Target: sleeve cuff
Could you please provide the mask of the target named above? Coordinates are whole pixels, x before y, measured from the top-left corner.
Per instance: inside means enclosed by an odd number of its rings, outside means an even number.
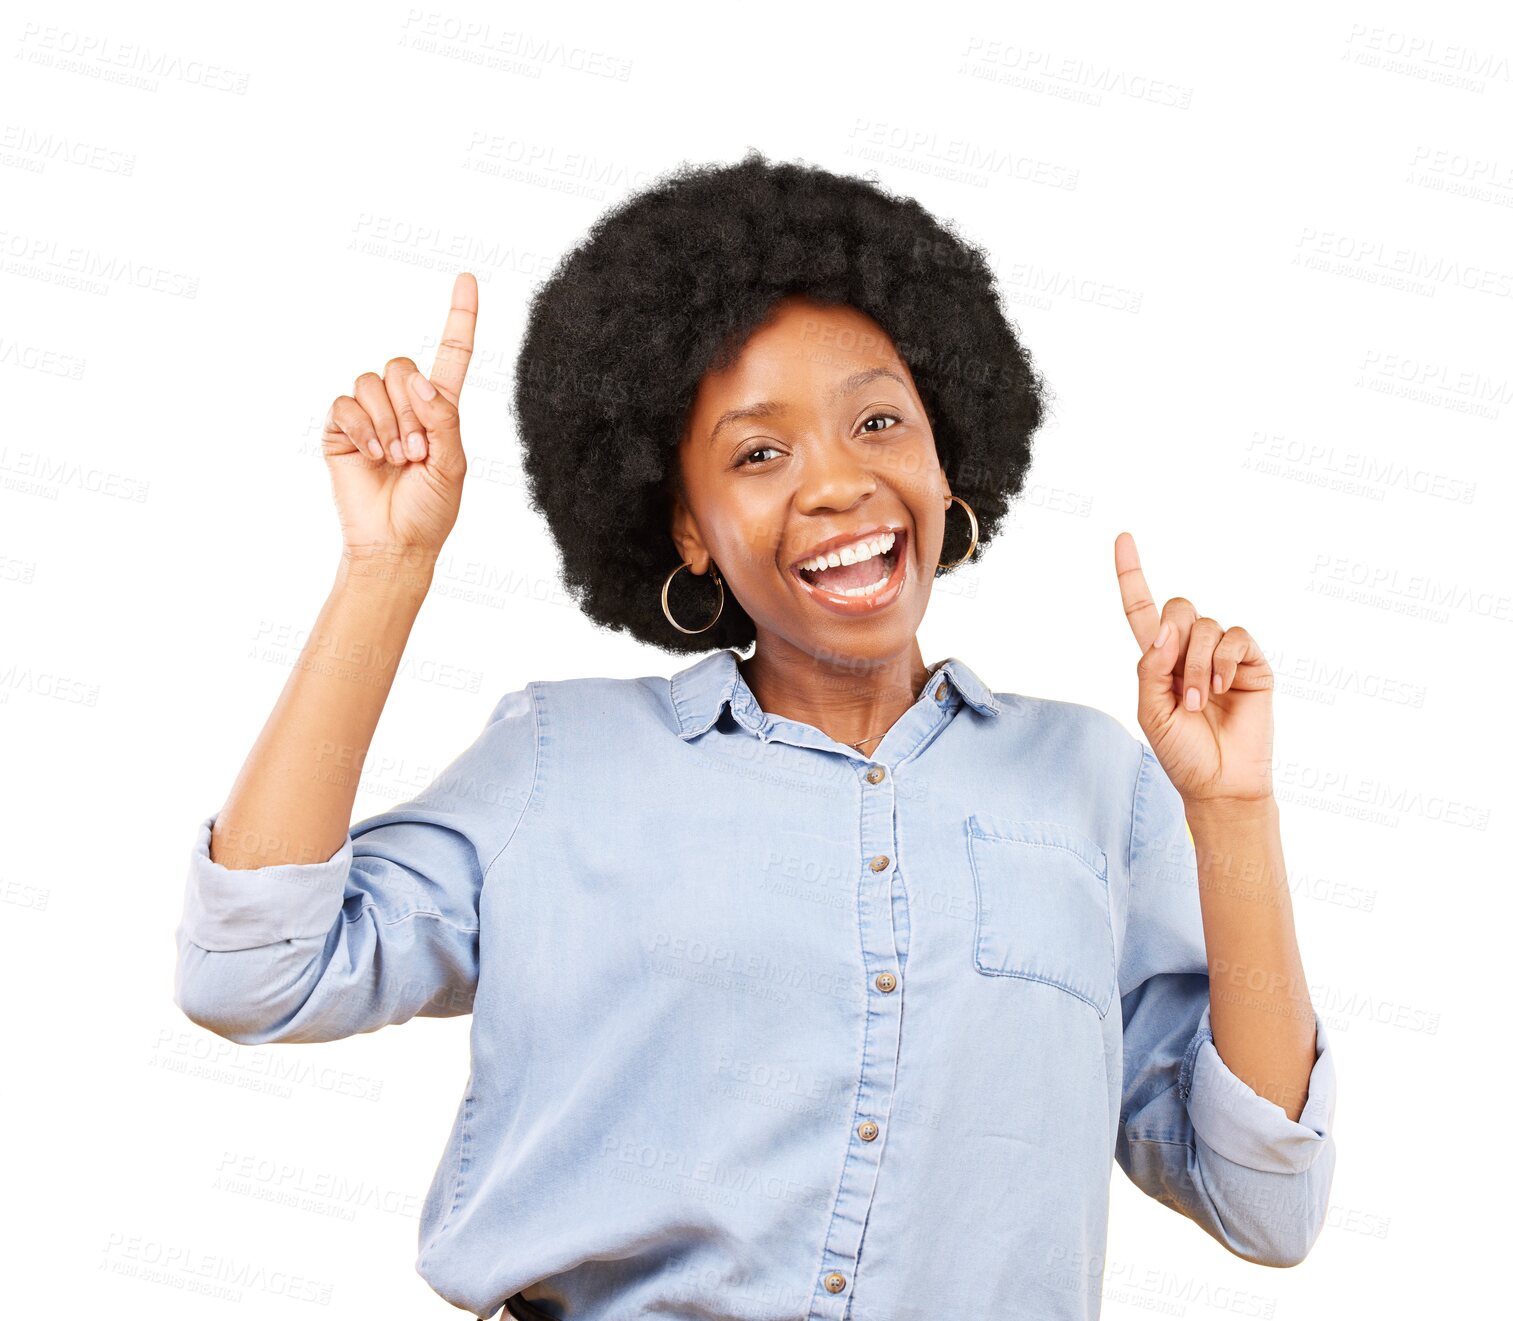
[[[276,864],[258,868],[232,870],[213,860],[208,853],[216,812],[201,821],[191,851],[180,932],[196,945],[211,952],[247,949],[291,939],[326,935],[341,910],[353,855],[351,833],[328,861],[304,864]]]
[[[1209,1005],[1205,1007],[1197,1029],[1185,1055],[1178,1085],[1195,1132],[1218,1154],[1239,1165],[1267,1173],[1297,1173],[1310,1168],[1329,1140],[1335,1102],[1335,1076],[1333,1055],[1323,1023],[1315,1010],[1316,1051],[1305,1104],[1298,1120],[1293,1122],[1279,1105],[1259,1095],[1225,1065],[1212,1040]]]

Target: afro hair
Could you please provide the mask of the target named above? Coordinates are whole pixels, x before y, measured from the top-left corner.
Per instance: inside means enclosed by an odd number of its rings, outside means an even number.
[[[889,194],[869,178],[840,175],[800,162],[771,162],[753,148],[738,164],[681,165],[605,213],[534,292],[516,367],[513,402],[531,505],[545,517],[559,552],[565,588],[590,620],[675,654],[750,646],[756,639],[754,623],[728,590],[718,621],[705,632],[687,635],[670,625],[660,605],[663,583],[682,561],[671,535],[672,501],[680,483],[679,442],[702,376],[730,365],[779,300],[795,294],[851,305],[884,328],[913,375],[947,480],[977,514],[979,552],[991,542],[1024,480],[1049,392],[1003,311],[987,256],[911,198]],[[675,578],[668,599],[674,617],[688,624],[710,618],[718,598],[708,576]],[[961,558],[970,543],[967,519],[948,517],[942,563]]]

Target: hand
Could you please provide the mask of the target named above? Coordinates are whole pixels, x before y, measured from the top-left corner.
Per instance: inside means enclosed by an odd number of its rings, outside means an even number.
[[[1170,598],[1159,614],[1147,586],[1132,535],[1124,531],[1115,539],[1115,563],[1126,618],[1143,653],[1138,665],[1139,722],[1156,756],[1186,803],[1263,800],[1272,796],[1271,767],[1273,732],[1272,701],[1273,673],[1247,630],[1237,626],[1225,629],[1213,618],[1199,615],[1191,602],[1183,597]],[[1157,637],[1165,628],[1166,636],[1158,646]]]
[[[461,445],[458,402],[473,348],[478,299],[476,278],[464,272],[454,282],[450,309],[428,382],[411,359],[397,356],[386,363],[382,377],[370,371],[356,378],[353,395],[337,397],[325,417],[322,445],[332,483],[347,559],[436,556],[456,521],[467,463]]]

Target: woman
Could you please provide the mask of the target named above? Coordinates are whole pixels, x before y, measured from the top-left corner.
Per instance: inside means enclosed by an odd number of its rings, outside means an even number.
[[[313,638],[339,639],[335,658],[297,667],[224,807],[199,826],[180,929],[176,1001],[192,1020],[239,1043],[324,1041],[425,1015],[473,1014],[471,1075],[422,1212],[418,1269],[441,1295],[479,1316],[752,1318],[1097,1317],[1111,1164],[1245,1259],[1278,1266],[1301,1261],[1321,1228],[1333,1165],[1333,1058],[1308,996],[1295,940],[1270,779],[1271,673],[1252,640],[1175,596],[1157,611],[1127,533],[1114,546],[1124,609],[1140,649],[1138,718],[1150,747],[1093,707],[991,690],[959,657],[925,665],[916,635],[935,579],[986,547],[1022,486],[1043,404],[1041,382],[1001,310],[984,256],[917,206],[868,182],[751,154],[735,166],[684,168],[609,213],[535,295],[520,356],[515,402],[532,499],[557,539],[565,580],[590,619],[673,653],[706,653],[669,678],[537,680],[499,699],[478,739],[414,800],[349,827],[358,771],[463,489],[458,404],[473,343],[477,284],[462,275],[430,378],[399,357],[333,404],[324,436],[346,550]],[[1058,645],[1044,623],[1024,630],[1031,645]]]

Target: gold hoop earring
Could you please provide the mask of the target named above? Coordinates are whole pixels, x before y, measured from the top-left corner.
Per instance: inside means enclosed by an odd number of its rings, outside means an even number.
[[[969,546],[965,554],[956,560],[949,563],[938,563],[937,570],[944,570],[956,567],[970,559],[976,547],[978,539],[978,523],[975,513],[969,504],[959,497],[952,495],[947,502],[946,509],[948,513],[952,502],[959,503],[966,512],[970,521],[971,531],[971,538]]]
[[[719,592],[719,604],[713,618],[700,628],[690,629],[679,624],[671,615],[668,600],[669,590],[671,582],[678,572],[685,568],[691,568],[689,562],[684,561],[668,575],[663,584],[661,594],[661,601],[663,612],[671,625],[686,634],[696,634],[707,630],[717,622],[723,610],[724,598],[723,584],[716,567],[711,561],[709,573]]]

